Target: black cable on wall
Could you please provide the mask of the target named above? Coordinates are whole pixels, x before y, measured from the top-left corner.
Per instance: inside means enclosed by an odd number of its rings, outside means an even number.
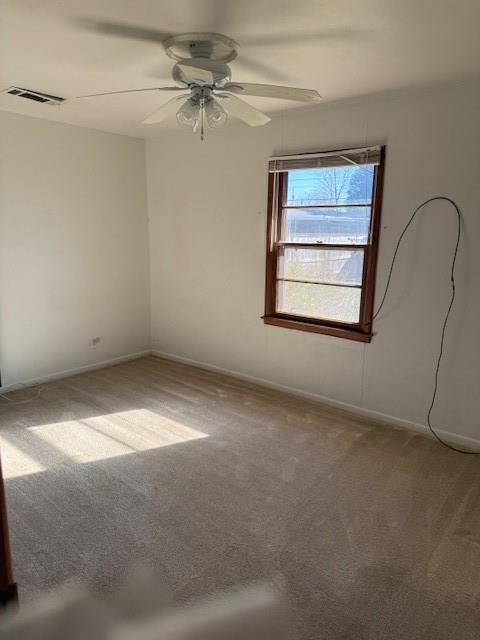
[[[392,274],[400,246],[404,238],[407,231],[411,225],[419,211],[428,204],[435,201],[445,201],[452,205],[456,213],[457,225],[456,240],[452,259],[450,276],[451,286],[451,298],[443,321],[442,328],[441,337],[435,370],[433,391],[427,415],[427,424],[429,429],[432,434],[441,444],[454,451],[464,454],[479,455],[480,451],[462,449],[447,442],[441,437],[437,433],[431,423],[431,417],[438,391],[438,378],[444,350],[445,334],[447,326],[456,295],[455,280],[455,268],[458,252],[461,234],[461,222],[462,216],[460,208],[454,200],[446,196],[434,196],[421,203],[413,212],[398,239],[390,266],[384,293],[380,303],[376,311],[373,316],[373,321],[377,318],[385,302],[390,286]]]

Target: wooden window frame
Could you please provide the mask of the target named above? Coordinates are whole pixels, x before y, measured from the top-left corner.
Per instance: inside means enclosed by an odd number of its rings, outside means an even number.
[[[289,172],[269,173],[268,180],[267,243],[266,258],[265,314],[262,318],[265,324],[304,331],[318,333],[363,342],[370,342],[372,337],[372,322],[381,213],[385,156],[385,147],[381,146],[380,161],[374,168],[371,214],[368,242],[364,245],[317,244],[299,243],[280,243],[286,187],[285,175]],[[295,247],[295,245],[319,250],[348,248],[349,249],[361,248],[364,252],[363,269],[361,289],[360,316],[358,323],[349,323],[282,313],[276,311],[277,281],[278,260],[280,247]]]

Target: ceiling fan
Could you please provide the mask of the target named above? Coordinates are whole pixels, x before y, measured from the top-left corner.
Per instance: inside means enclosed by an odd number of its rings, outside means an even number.
[[[231,71],[227,63],[236,58],[238,45],[234,40],[224,35],[215,33],[187,33],[159,38],[159,32],[146,29],[140,29],[112,23],[96,23],[96,30],[113,35],[119,35],[141,39],[160,41],[167,55],[176,61],[171,74],[176,85],[163,87],[154,87],[79,96],[81,98],[149,91],[162,91],[179,93],[148,116],[142,123],[152,124],[161,122],[175,113],[178,123],[199,132],[203,141],[206,126],[213,129],[225,124],[229,115],[237,118],[251,126],[260,126],[265,124],[271,119],[266,115],[243,100],[238,96],[255,96],[307,102],[316,102],[322,98],[316,90],[273,85],[238,82],[232,82]]]

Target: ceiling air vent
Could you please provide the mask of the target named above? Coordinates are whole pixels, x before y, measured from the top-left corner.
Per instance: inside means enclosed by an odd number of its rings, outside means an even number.
[[[64,98],[47,94],[40,92],[28,89],[17,87],[11,87],[5,91],[5,92],[11,95],[23,98],[37,102],[52,105],[57,105],[61,104],[64,100]]]

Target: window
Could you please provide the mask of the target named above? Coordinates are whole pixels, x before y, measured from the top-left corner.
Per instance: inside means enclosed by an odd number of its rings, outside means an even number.
[[[384,154],[384,147],[365,148],[272,158],[269,164],[266,295],[264,322],[273,325],[327,334],[366,342],[370,341],[373,306],[376,259],[378,245]]]

